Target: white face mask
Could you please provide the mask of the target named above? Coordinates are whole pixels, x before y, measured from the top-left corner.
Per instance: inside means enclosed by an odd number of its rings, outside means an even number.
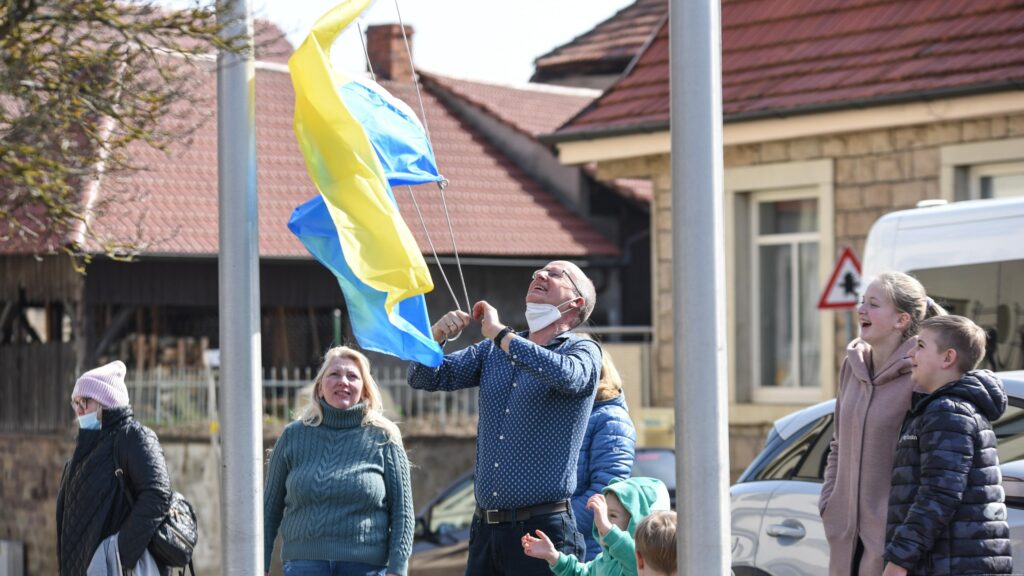
[[[557,306],[549,304],[537,303],[527,303],[525,314],[530,332],[533,333],[543,329],[560,319],[564,312],[560,311],[560,307],[573,301],[572,299],[562,303]]]
[[[80,429],[85,430],[97,430],[101,428],[101,423],[97,416],[97,412],[93,412],[78,417]]]

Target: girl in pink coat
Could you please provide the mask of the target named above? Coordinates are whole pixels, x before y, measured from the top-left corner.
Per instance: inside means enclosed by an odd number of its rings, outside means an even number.
[[[911,402],[912,390],[908,352],[915,342],[921,320],[946,312],[927,296],[921,283],[902,272],[882,273],[869,284],[857,309],[861,335],[847,346],[847,355],[841,367],[835,413],[835,432],[831,444],[819,506],[826,536],[830,546],[830,576],[879,576],[884,568],[886,518],[892,465],[900,427]]]

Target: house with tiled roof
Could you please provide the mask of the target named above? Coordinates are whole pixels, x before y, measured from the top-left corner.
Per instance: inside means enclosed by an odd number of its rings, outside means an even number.
[[[606,89],[622,74],[650,40],[653,32],[668,16],[668,4],[666,0],[637,0],[583,34],[535,59],[535,71],[531,78],[532,82]]]
[[[842,248],[849,245],[860,256],[869,227],[882,215],[932,198],[953,201],[1021,194],[1024,158],[1024,3],[1011,0],[984,0],[966,3],[937,0],[859,0],[847,2],[722,0],[722,78],[730,418],[733,473],[741,469],[759,447],[757,441],[744,442],[775,419],[800,407],[834,397],[838,370],[848,336],[856,331],[844,314],[816,310],[818,297]],[[653,399],[660,405],[671,406],[673,364],[670,146],[669,23],[662,20],[629,70],[597,99],[547,139],[567,165],[595,165],[598,178],[645,178],[654,186],[650,215],[655,336]]]
[[[434,250],[463,307],[465,303],[456,264],[456,248],[470,300],[488,299],[513,326],[524,326],[523,297],[531,272],[553,259],[571,259],[585,268],[597,285],[599,303],[591,320],[596,326],[649,323],[648,285],[630,277],[649,278],[649,255],[630,246],[637,229],[646,230],[648,203],[632,197],[628,182],[603,185],[582,168],[562,166],[536,135],[553,131],[599,95],[597,91],[541,86],[497,86],[423,73],[422,113],[398,26],[386,25],[368,29],[369,56],[378,82],[425,117],[441,174],[447,178],[447,215],[437,186],[404,187],[393,190],[402,214],[424,253],[434,276],[435,290],[426,296],[429,311],[435,316],[456,307],[432,256]],[[190,98],[207,116],[188,141],[162,151],[138,145],[131,160],[140,170],[106,175],[96,192],[128,191],[132,200],[113,204],[89,223],[100,237],[140,241],[137,261],[130,264],[97,257],[83,277],[73,272],[65,259],[55,256],[36,257],[22,248],[0,247],[0,311],[7,310],[0,322],[0,351],[34,343],[51,347],[67,382],[76,367],[118,357],[139,372],[159,365],[180,366],[201,362],[202,348],[217,348],[218,201],[215,69]],[[334,310],[340,310],[346,327],[343,298],[335,278],[311,257],[285,226],[293,209],[316,193],[293,133],[294,94],[286,65],[279,59],[257,61],[255,79],[261,312],[264,366],[294,367],[313,366],[333,338]],[[37,409],[28,393],[22,401],[5,403],[5,425]],[[475,334],[450,345],[451,350],[473,342]],[[45,428],[50,419],[32,416],[33,426]],[[101,255],[100,245],[85,245],[86,250]],[[395,362],[382,356],[374,364]],[[58,403],[47,409],[57,415]]]
[[[216,470],[221,468],[208,443],[183,429],[167,428],[167,416],[206,405],[208,372],[196,370],[207,350],[218,348],[218,225],[216,75],[211,64],[190,100],[203,119],[189,139],[162,152],[141,145],[131,152],[136,171],[107,174],[90,192],[119,200],[89,222],[99,237],[136,244],[140,253],[133,263],[117,262],[101,257],[102,245],[84,246],[97,256],[83,276],[47,247],[0,244],[0,413],[0,466],[18,470],[2,479],[13,496],[0,517],[0,535],[23,544],[28,574],[56,574],[53,532],[54,507],[62,462],[70,455],[68,394],[82,368],[117,358],[127,362],[133,406],[139,419],[156,419],[177,488],[204,505],[197,513],[211,536],[201,540],[195,563],[202,573],[220,572]],[[436,185],[393,190],[402,214],[427,259],[436,288],[426,299],[432,317],[456,307],[431,254],[435,250],[462,306],[463,295],[456,265],[456,246],[470,300],[487,299],[510,325],[526,328],[523,299],[532,271],[557,258],[578,262],[594,281],[599,300],[591,322],[598,327],[650,324],[650,258],[646,242],[650,187],[629,178],[604,184],[593,177],[593,167],[565,167],[536,136],[556,130],[600,94],[594,90],[531,85],[501,86],[423,73],[421,111],[399,27],[370,27],[367,50],[378,82],[420,114],[429,130],[440,171],[447,179],[447,216]],[[308,382],[319,359],[341,325],[342,340],[352,342],[338,280],[312,259],[285,226],[294,208],[316,194],[293,132],[294,93],[286,65],[288,50],[277,44],[274,58],[260,58],[255,67],[255,93],[262,358],[266,380],[294,380],[286,386],[264,389],[264,408],[277,423],[290,417],[297,381]],[[472,425],[456,431],[438,425],[417,451],[413,497],[426,500],[472,463]],[[432,396],[442,421],[474,412],[471,394]],[[377,374],[404,374],[404,361],[373,354]],[[388,408],[413,407],[403,379],[396,385]],[[473,330],[445,347],[449,352],[480,340],[479,331]],[[416,445],[407,413],[403,414],[407,445]],[[449,216],[456,243],[453,247],[448,227]],[[190,385],[199,375],[202,391]]]

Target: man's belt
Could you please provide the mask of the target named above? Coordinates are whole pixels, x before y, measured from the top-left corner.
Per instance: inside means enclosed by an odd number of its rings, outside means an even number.
[[[495,524],[525,521],[532,517],[570,511],[570,504],[568,500],[564,500],[558,502],[541,504],[533,506],[515,509],[503,510],[487,510],[477,507],[476,513],[486,524]]]

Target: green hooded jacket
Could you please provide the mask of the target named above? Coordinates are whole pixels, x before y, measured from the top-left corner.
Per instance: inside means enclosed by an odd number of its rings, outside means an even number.
[[[624,480],[615,479],[602,490],[602,494],[614,493],[630,516],[626,532],[614,527],[601,539],[595,522],[593,530],[594,536],[602,545],[602,552],[592,561],[588,563],[581,562],[574,556],[560,554],[557,563],[550,569],[558,576],[636,576],[638,572],[635,556],[635,546],[633,537],[638,524],[653,511],[670,510],[670,501],[668,491],[664,483],[654,478],[637,477]]]

